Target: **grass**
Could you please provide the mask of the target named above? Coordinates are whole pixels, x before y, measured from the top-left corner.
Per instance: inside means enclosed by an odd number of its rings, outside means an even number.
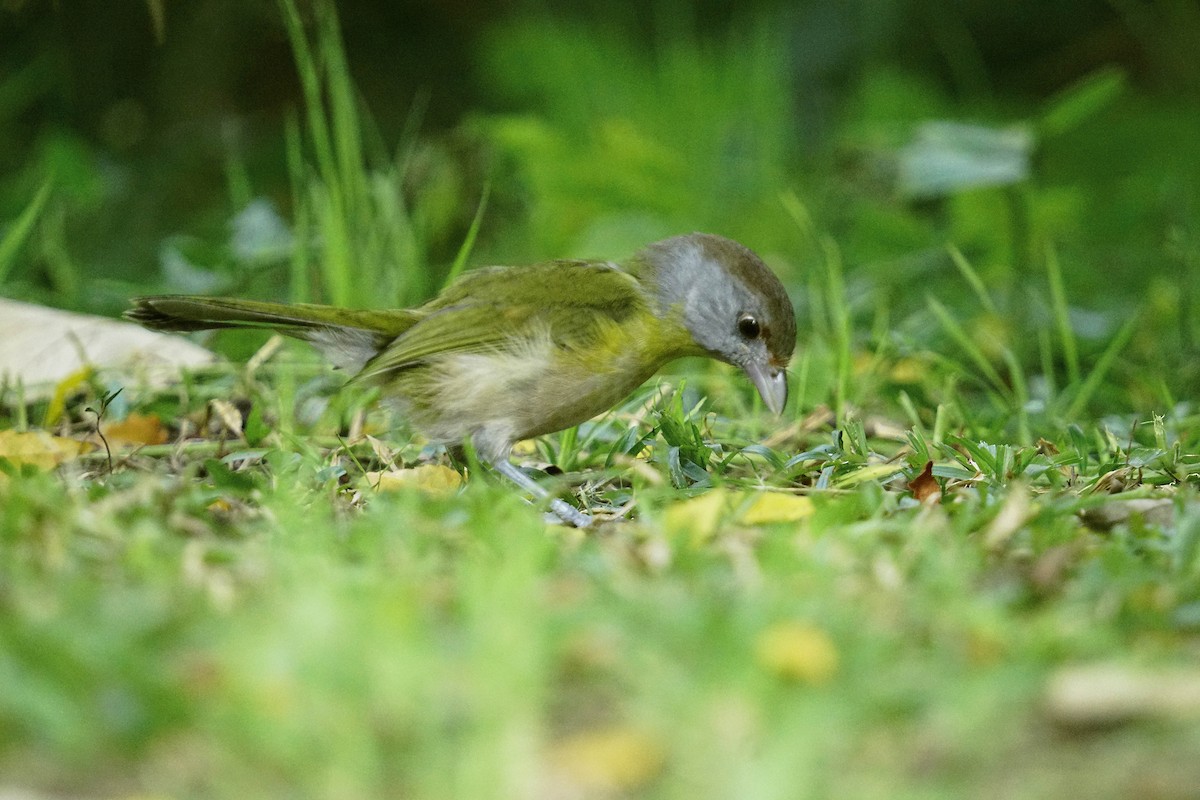
[[[1200,420],[1187,392],[1186,300],[1103,317],[1100,332],[1082,333],[1078,237],[1085,190],[1044,181],[949,197],[927,218],[821,174],[835,198],[780,180],[790,115],[772,80],[774,30],[754,26],[698,47],[688,35],[659,43],[657,84],[634,80],[648,69],[611,34],[568,41],[534,20],[496,29],[486,46],[497,84],[516,92],[527,61],[567,67],[537,71],[543,114],[476,120],[523,188],[485,183],[452,264],[429,265],[429,210],[403,190],[411,144],[385,156],[353,90],[332,7],[319,4],[308,28],[291,0],[281,0],[306,105],[286,126],[293,242],[286,288],[293,298],[388,306],[416,301],[450,276],[525,237],[528,250],[624,240],[675,219],[720,221],[760,237],[797,300],[801,332],[786,416],[774,420],[728,367],[677,364],[605,417],[519,447],[519,460],[606,522],[585,533],[559,526],[476,463],[429,447],[372,395],[338,394],[341,379],[300,346],[272,341],[248,360],[191,373],[170,390],[152,390],[108,373],[81,373],[52,400],[30,400],[18,384],[0,390],[0,789],[83,797],[728,798],[1193,797],[1200,782],[1197,645],[1200,640]],[[755,171],[731,170],[739,128],[686,127],[697,185],[678,179],[669,133],[681,122],[737,107],[748,84],[743,116],[764,134]],[[1045,138],[1069,137],[1124,90],[1124,75],[1103,69],[1038,116]],[[0,239],[0,274],[23,252],[50,190],[42,189]],[[37,419],[71,440],[108,440],[89,452],[18,452],[14,434],[35,432]],[[1195,255],[1183,232],[1155,251],[1150,229],[1138,229],[1139,261]],[[749,182],[736,205],[696,190],[722,177]],[[910,266],[867,256],[873,249],[916,254]],[[1019,288],[999,252],[1025,254]],[[577,128],[595,102],[610,111],[596,128]],[[462,489],[439,487],[448,467],[467,474]],[[510,217],[538,233],[495,234]],[[378,491],[378,472],[396,472],[399,486]],[[1008,224],[1024,203],[1029,225]],[[696,83],[712,87],[695,108]]]
[[[984,424],[905,426],[889,402],[848,415],[837,432],[819,409],[757,440],[746,392],[725,374],[697,375],[683,387],[650,387],[608,417],[525,453],[527,463],[561,466],[564,482],[600,510],[631,507],[629,517],[586,534],[551,524],[508,487],[474,471],[461,492],[370,491],[363,471],[445,461],[404,434],[403,423],[353,397],[330,402],[326,371],[284,349],[250,372],[219,368],[192,377],[185,392],[159,395],[128,387],[120,412],[158,411],[176,444],[117,448],[112,473],[101,449],[50,472],[13,469],[0,486],[2,771],[12,783],[89,796],[558,796],[1023,796],[1057,794],[1186,796],[1196,779],[1196,718],[1164,711],[1154,696],[1113,713],[1103,679],[1072,678],[1071,668],[1099,664],[1154,687],[1167,669],[1190,671],[1200,616],[1200,550],[1195,419],[1186,416],[1037,430],[1038,444],[1023,444]],[[257,412],[258,428],[240,437],[222,426],[210,403],[230,396]],[[70,404],[59,432],[86,435],[101,397],[83,395]],[[928,460],[941,487],[941,503],[920,504],[906,486]],[[912,394],[930,391],[971,366],[946,360],[932,367]],[[365,407],[365,431],[391,431],[382,446],[341,436]],[[1083,680],[1082,710],[1054,695],[1056,680]],[[761,497],[807,498],[805,505],[759,508]]]

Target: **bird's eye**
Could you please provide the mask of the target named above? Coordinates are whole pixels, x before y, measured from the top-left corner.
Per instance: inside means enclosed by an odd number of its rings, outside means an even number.
[[[754,339],[758,338],[761,332],[760,325],[756,317],[748,313],[744,313],[738,317],[737,326],[738,331],[745,339]]]

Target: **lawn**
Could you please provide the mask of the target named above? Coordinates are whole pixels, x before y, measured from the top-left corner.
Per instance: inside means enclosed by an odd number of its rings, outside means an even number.
[[[1,184],[0,287],[4,295],[115,316],[133,294],[196,291],[364,306],[416,304],[467,268],[561,256],[622,257],[662,235],[701,228],[737,237],[763,254],[796,301],[799,331],[787,409],[774,418],[733,368],[697,361],[676,362],[604,417],[518,446],[516,462],[598,519],[589,530],[567,528],[465,452],[432,446],[374,391],[355,388],[302,344],[253,333],[196,337],[226,357],[158,386],[118,370],[87,370],[40,394],[11,376],[0,387],[0,798],[871,798],[1200,798],[1200,414],[1195,405],[1200,155],[1195,64],[1168,57],[1188,51],[1194,14],[1164,4],[1116,29],[1129,39],[1174,29],[1156,62],[1103,59],[1043,92],[1004,87],[1014,68],[988,50],[956,51],[953,25],[941,30],[953,76],[896,59],[857,62],[851,86],[830,81],[836,109],[817,132],[786,39],[809,23],[763,2],[708,37],[665,26],[649,56],[615,34],[627,22],[525,11],[487,21],[472,47],[496,101],[439,132],[391,131],[356,88],[353,52],[330,4],[299,8],[288,0],[268,9],[296,73],[297,107],[257,140],[224,153],[224,181],[172,236],[153,237],[162,270],[123,275],[105,267],[135,244],[99,235],[118,212],[84,195],[112,177],[100,155],[51,145]],[[995,92],[971,82],[976,68],[993,76]]]

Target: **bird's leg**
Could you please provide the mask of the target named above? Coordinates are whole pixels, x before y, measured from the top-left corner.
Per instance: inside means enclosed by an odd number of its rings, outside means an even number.
[[[541,501],[549,500],[549,509],[564,522],[578,528],[588,527],[592,522],[592,517],[559,498],[553,497],[550,492],[531,478],[505,457],[501,456],[488,460],[489,464],[498,472]]]

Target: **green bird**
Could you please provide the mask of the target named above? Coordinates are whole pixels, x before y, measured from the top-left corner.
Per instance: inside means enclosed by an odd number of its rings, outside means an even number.
[[[288,304],[193,296],[136,297],[124,316],[154,330],[187,331],[221,328],[266,328],[312,343],[338,366],[356,373],[351,383],[380,385],[386,397],[397,399],[413,424],[434,442],[457,445],[470,436],[481,458],[504,476],[543,501],[565,522],[584,528],[592,518],[542,488],[509,460],[512,447],[518,441],[574,426],[613,407],[668,362],[684,356],[704,355],[737,366],[750,378],[769,410],[780,414],[787,400],[786,368],[795,347],[797,319],[782,283],[754,252],[733,240],[696,232],[649,244],[623,264],[597,260],[561,260],[520,267],[485,267],[466,272],[426,304],[407,310],[352,310],[314,304]]]

